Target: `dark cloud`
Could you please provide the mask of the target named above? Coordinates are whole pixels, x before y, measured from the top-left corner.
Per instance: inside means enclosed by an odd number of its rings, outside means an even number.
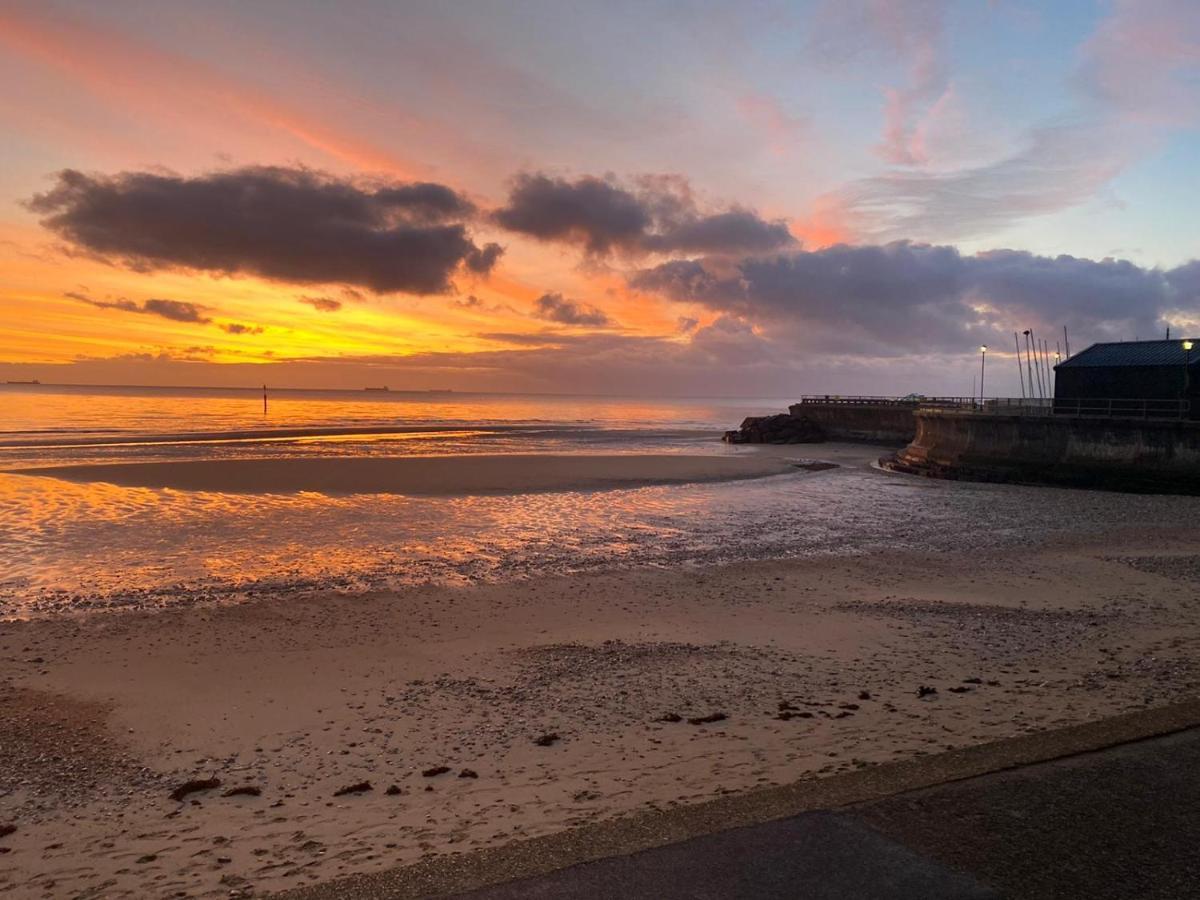
[[[464,261],[467,269],[476,274],[488,274],[505,250],[498,243],[488,243],[484,247],[473,250],[468,253]]]
[[[433,223],[449,220],[470,218],[475,212],[475,206],[452,189],[438,183],[423,182],[382,188],[375,191],[374,199],[384,205],[403,209],[410,221]]]
[[[302,296],[298,298],[300,302],[307,304],[322,312],[334,312],[340,310],[343,305],[342,301],[324,296]]]
[[[1198,297],[1184,286],[1198,282],[1188,266],[1165,272],[1111,259],[1096,261],[1068,256],[1046,257],[1009,249],[965,256],[952,247],[899,242],[881,246],[836,246],[818,251],[728,260],[675,260],[635,273],[629,281],[634,288],[697,304],[764,325],[776,337],[788,336],[802,350],[877,355],[952,352],[983,342],[1008,346],[1012,330],[1039,326],[1052,338],[1066,325],[1076,341],[1131,339],[1164,333],[1166,316],[1183,305],[1196,309]]]
[[[79,292],[67,292],[63,296],[103,309],[112,309],[128,312],[154,315],[174,321],[187,323],[208,324],[212,322],[211,318],[205,315],[206,307],[193,303],[168,299],[152,298],[139,303],[125,298],[98,300]]]
[[[538,298],[535,302],[533,314],[539,318],[567,325],[602,326],[610,324],[610,319],[603,311],[594,306],[567,299],[558,293],[547,293]]]
[[[151,172],[129,172],[108,176],[63,170],[52,189],[29,200],[28,208],[44,216],[42,222],[77,250],[140,270],[179,268],[226,274],[247,274],[296,283],[345,283],[378,293],[399,292],[430,294],[448,291],[452,275],[463,265],[476,275],[490,271],[501,251],[497,245],[476,246],[462,220],[474,210],[470,203],[450,189],[436,184],[369,186],[302,168],[248,167],[189,177]]]
[[[193,303],[168,299],[152,298],[144,301],[141,311],[145,313],[157,315],[174,321],[205,324],[212,320],[203,314],[204,307]]]
[[[131,312],[143,312],[143,308],[139,304],[124,298],[120,298],[105,300],[97,300],[81,292],[72,291],[63,293],[65,297],[102,309],[114,309]]]
[[[125,312],[158,316],[172,321],[205,325],[214,325],[229,334],[237,335],[260,334],[265,329],[261,326],[237,322],[215,323],[211,316],[207,315],[208,307],[189,302],[160,298],[151,298],[139,303],[122,297],[103,300],[97,300],[81,292],[66,292],[63,296],[103,309],[113,309]]]
[[[516,176],[506,205],[493,213],[493,220],[504,228],[542,240],[578,244],[591,256],[604,256],[616,250],[629,254],[664,253],[748,254],[775,251],[795,243],[784,221],[766,221],[749,209],[735,208],[713,214],[700,213],[685,180],[671,177],[645,177],[628,187],[615,179],[584,176],[572,181],[539,173]]]
[[[234,322],[222,323],[219,327],[224,331],[230,334],[238,335],[249,334],[261,334],[264,330],[263,326],[258,326]]]

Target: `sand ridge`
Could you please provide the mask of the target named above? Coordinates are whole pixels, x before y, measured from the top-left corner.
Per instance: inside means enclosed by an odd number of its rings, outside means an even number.
[[[773,454],[533,454],[383,457],[326,457],[194,460],[63,465],[12,470],[11,475],[48,477],[80,482],[99,482],[123,486],[231,493],[285,493],[308,491],[333,494],[392,493],[419,496],[448,496],[588,490],[757,478],[798,471],[790,461]]]

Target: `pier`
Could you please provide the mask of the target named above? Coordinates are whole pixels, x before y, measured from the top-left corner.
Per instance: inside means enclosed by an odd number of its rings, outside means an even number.
[[[1156,493],[1200,493],[1200,422],[1193,420],[1193,406],[1188,399],[1136,398],[970,398],[954,397],[806,396],[779,416],[747,419],[737,431],[727,433],[726,440],[735,443],[813,443],[827,440],[886,444],[902,448],[879,459],[885,469],[939,478],[1045,484]]]

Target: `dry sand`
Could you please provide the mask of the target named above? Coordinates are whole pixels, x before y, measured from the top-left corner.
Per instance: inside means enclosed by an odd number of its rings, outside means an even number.
[[[66,465],[15,470],[8,474],[49,477],[78,482],[102,482],[121,486],[233,493],[284,493],[308,491],[330,494],[383,493],[436,496],[600,489],[744,479],[796,471],[786,460],[767,454],[723,455],[673,455],[661,454],[571,455],[531,454],[527,455],[480,455],[429,457],[344,457],[237,459]]]
[[[247,896],[530,836],[651,806],[666,806],[1052,727],[1180,699],[1200,686],[1200,537],[1192,529],[1181,537],[1124,534],[1017,555],[1010,551],[748,563],[724,568],[631,572],[464,588],[430,587],[374,596],[307,595],[223,607],[123,613],[0,625],[0,822],[17,828],[0,842],[0,892],[15,897]],[[188,779],[218,778],[220,785],[176,801],[168,795]],[[224,796],[241,786],[258,788],[259,795]],[[338,795],[364,781],[371,790]]]

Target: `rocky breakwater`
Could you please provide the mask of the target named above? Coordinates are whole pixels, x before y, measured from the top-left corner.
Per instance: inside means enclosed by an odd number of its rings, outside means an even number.
[[[825,441],[825,433],[820,424],[805,416],[783,413],[775,415],[760,417],[747,417],[736,430],[726,431],[723,437],[724,442],[735,444],[752,443],[779,444],[819,443]]]

